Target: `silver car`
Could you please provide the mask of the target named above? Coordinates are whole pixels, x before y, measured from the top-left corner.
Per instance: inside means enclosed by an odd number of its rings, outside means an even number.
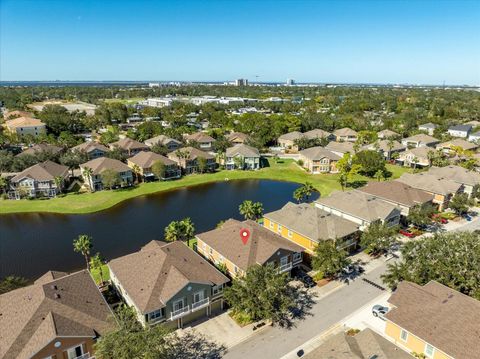
[[[372,313],[374,317],[378,317],[383,320],[385,315],[388,311],[390,309],[381,305],[374,305],[372,308]]]

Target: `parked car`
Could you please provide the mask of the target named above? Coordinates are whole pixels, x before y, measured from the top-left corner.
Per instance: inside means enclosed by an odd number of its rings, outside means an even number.
[[[295,268],[292,272],[294,278],[302,282],[303,284],[306,288],[310,288],[316,286],[316,283],[310,275],[309,275],[304,271],[298,268]]]
[[[415,234],[408,230],[401,229],[400,228],[399,233],[407,237],[411,238],[415,237]]]
[[[372,307],[372,313],[374,317],[378,317],[382,319],[383,319],[385,315],[388,311],[389,309],[386,307],[377,304]]]
[[[358,264],[351,264],[342,269],[342,272],[348,275],[356,274],[356,273],[360,274],[364,272],[364,268]]]
[[[434,220],[440,222],[441,224],[445,224],[449,222],[448,221],[446,218],[442,217],[438,214],[433,214],[432,217]]]
[[[472,221],[472,217],[470,215],[466,214],[462,216],[464,217],[463,218],[467,220],[468,221]]]

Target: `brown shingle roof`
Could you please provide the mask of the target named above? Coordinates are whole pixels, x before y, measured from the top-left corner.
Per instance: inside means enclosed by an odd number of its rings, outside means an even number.
[[[174,142],[178,144],[179,145],[181,145],[181,142],[164,135],[158,135],[158,136],[151,138],[145,141],[145,144],[149,146],[152,146],[157,144],[166,145],[170,142]]]
[[[358,224],[334,215],[309,204],[296,204],[289,202],[279,210],[265,214],[264,217],[272,220],[289,229],[307,237],[312,240],[318,242],[322,240],[334,239],[339,239],[358,231]]]
[[[169,158],[176,161],[179,159],[178,153],[184,153],[187,155],[187,159],[190,160],[194,160],[198,158],[198,157],[202,157],[206,159],[215,159],[215,157],[209,153],[205,152],[193,147],[186,147],[175,151],[168,154],[168,158]]]
[[[212,137],[205,133],[201,132],[197,132],[186,136],[186,140],[191,141],[195,141],[199,143],[208,143],[216,141]]]
[[[64,177],[67,176],[69,168],[51,161],[44,161],[46,162],[36,164],[26,169],[15,176],[11,180],[12,182],[16,182],[26,177],[32,178],[37,181],[52,181],[58,176]]]
[[[410,359],[414,358],[406,352],[399,348],[389,341],[368,328],[352,337],[343,332],[330,337],[318,347],[304,357],[306,359]]]
[[[63,150],[61,147],[45,143],[39,143],[41,144],[36,144],[33,146],[25,150],[16,156],[21,156],[27,154],[31,155],[35,155],[38,153],[44,152],[48,152],[53,154],[57,154]]]
[[[240,140],[244,142],[248,140],[250,138],[247,134],[239,132],[233,132],[229,134],[226,137],[229,141]]]
[[[183,243],[178,241],[170,243],[151,241],[139,251],[110,261],[108,265],[128,295],[142,313],[147,313],[165,306],[172,297],[189,283],[202,283],[210,285],[217,285],[229,282],[226,277],[199,255],[190,249]]]
[[[107,147],[100,143],[92,141],[88,141],[90,142],[85,142],[72,148],[72,150],[76,150],[83,151],[87,153],[88,153],[94,150],[99,150],[104,152],[108,152],[109,150]]]
[[[477,144],[470,142],[460,138],[456,138],[456,139],[438,144],[436,147],[437,149],[450,148],[455,147],[459,147],[467,151],[471,150],[475,150],[479,146]]]
[[[396,181],[403,183],[415,188],[429,192],[444,195],[454,194],[461,188],[461,184],[455,182],[451,180],[445,179],[440,178],[435,175],[427,173],[421,173],[413,174],[405,173],[399,178]]]
[[[336,161],[342,158],[336,154],[325,148],[320,146],[315,146],[317,147],[312,147],[303,150],[299,153],[308,159],[314,161],[320,160],[323,158],[327,158]]]
[[[112,313],[88,272],[85,270],[48,281],[46,275],[32,285],[0,295],[0,358],[29,358],[40,350],[57,337],[66,336],[79,336],[96,337],[96,333],[103,334],[113,328]]]
[[[15,111],[8,111],[4,116],[6,120],[7,120],[13,117],[33,117],[33,113],[25,111],[17,110],[13,110]]]
[[[478,359],[480,351],[480,301],[476,300],[437,282],[432,281],[422,287],[410,282],[401,282],[396,290],[388,300],[395,307],[386,314],[387,320],[391,321],[445,353],[457,359]]]
[[[390,137],[400,136],[399,135],[398,133],[388,129],[384,129],[386,130],[379,131],[377,135],[378,135],[379,138],[383,138],[388,139]]]
[[[394,181],[387,181],[385,182],[370,182],[365,186],[359,189],[359,190],[379,198],[399,204],[409,207],[412,207],[419,204],[427,203],[433,200],[433,195],[400,182]]]
[[[79,166],[83,168],[88,168],[92,169],[94,175],[101,174],[104,170],[108,169],[113,170],[119,172],[124,172],[132,170],[126,165],[122,162],[118,160],[105,157],[101,157],[89,161]]]
[[[236,146],[230,147],[226,149],[226,156],[229,157],[233,157],[237,155],[240,155],[246,157],[260,157],[260,153],[259,153],[258,149],[255,148],[244,144],[237,144]]]
[[[112,143],[110,145],[111,148],[117,147],[127,151],[134,150],[148,150],[148,146],[143,143],[137,141],[127,137]]]
[[[40,120],[35,118],[27,117],[19,117],[11,120],[7,120],[5,124],[9,128],[26,127],[45,126],[45,124]]]
[[[369,222],[377,220],[383,220],[389,217],[394,211],[399,213],[399,209],[395,205],[388,203],[369,194],[358,190],[351,190],[353,191],[341,192],[334,192],[328,197],[322,198],[316,201],[318,203],[330,208],[338,210]]]
[[[334,135],[337,136],[357,136],[358,133],[352,129],[347,127],[339,129],[338,129],[333,132]]]
[[[152,152],[147,152],[143,151],[129,158],[128,161],[133,163],[142,168],[149,168],[157,161],[161,161],[167,166],[176,164],[176,162],[166,157],[156,153]]]
[[[325,138],[331,136],[331,133],[323,130],[321,129],[313,129],[302,134],[306,137],[310,139],[311,139],[320,138],[318,139]]]
[[[241,269],[245,271],[251,266],[257,264],[263,265],[270,258],[280,249],[283,249],[294,252],[302,252],[303,248],[289,241],[267,229],[255,222],[250,220],[242,222],[233,219],[229,219],[219,228],[196,235],[196,236],[222,255]],[[240,236],[241,229],[248,229],[250,233],[250,237],[244,246]]]
[[[406,138],[403,139],[402,142],[415,142],[422,143],[426,145],[428,145],[437,143],[441,142],[439,140],[431,136],[424,134],[416,134],[416,135]]]
[[[348,152],[352,154],[354,153],[354,144],[351,142],[329,142],[325,147],[326,149],[330,151],[342,153],[346,153]]]
[[[289,140],[293,141],[301,138],[305,136],[300,132],[298,131],[294,131],[280,136],[279,136],[278,140]]]

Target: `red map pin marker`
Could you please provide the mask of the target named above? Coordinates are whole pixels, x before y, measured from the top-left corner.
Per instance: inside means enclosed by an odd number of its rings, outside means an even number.
[[[250,236],[250,233],[248,229],[241,229],[240,232],[240,236],[242,241],[244,245],[246,245]]]

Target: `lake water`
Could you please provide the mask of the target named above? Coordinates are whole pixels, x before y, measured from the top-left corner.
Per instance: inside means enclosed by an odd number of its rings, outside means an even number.
[[[202,185],[158,194],[135,198],[105,211],[84,215],[65,215],[41,213],[0,215],[0,277],[11,274],[21,275],[30,278],[36,278],[48,270],[72,271],[84,267],[83,256],[74,252],[72,242],[80,234],[87,234],[93,237],[94,248],[92,254],[98,251],[107,259],[112,259],[138,250],[152,239],[163,239],[164,228],[172,221],[190,217],[195,225],[197,233],[213,229],[219,221],[231,218],[242,219],[238,212],[238,206],[246,199],[263,202],[265,213],[280,208],[288,201],[293,201],[292,193],[300,185],[293,183],[264,180],[240,180]]]

